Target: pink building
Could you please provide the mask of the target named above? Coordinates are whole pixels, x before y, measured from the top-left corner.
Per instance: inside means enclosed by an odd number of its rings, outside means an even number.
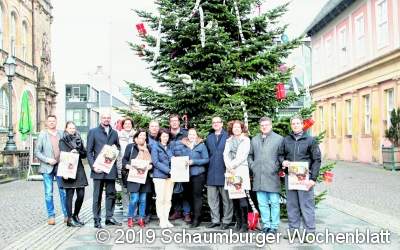
[[[305,32],[311,37],[312,55],[312,85],[310,89],[312,98],[318,105],[317,111],[314,117],[316,124],[313,128],[314,135],[324,130],[328,133],[322,147],[325,158],[382,163],[381,145],[388,143],[384,136],[384,132],[390,125],[390,111],[400,105],[400,0],[330,0]]]

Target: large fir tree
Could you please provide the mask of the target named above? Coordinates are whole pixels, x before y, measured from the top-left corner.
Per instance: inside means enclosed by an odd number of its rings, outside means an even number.
[[[162,93],[154,91],[154,88],[143,87],[143,83],[130,83],[134,97],[146,110],[155,116],[161,116],[176,113],[189,116],[190,126],[202,127],[210,122],[210,116],[218,114],[226,120],[235,119],[243,119],[243,103],[246,107],[250,124],[256,123],[260,116],[276,117],[277,108],[285,108],[300,97],[290,91],[284,100],[278,101],[275,96],[277,82],[286,83],[290,77],[290,69],[282,72],[278,69],[292,49],[300,44],[300,38],[280,43],[280,38],[285,32],[286,26],[279,26],[279,19],[286,11],[288,5],[283,5],[260,15],[251,15],[260,1],[254,0],[199,0],[204,16],[204,24],[205,42],[203,47],[201,40],[201,11],[195,8],[196,0],[160,0],[155,3],[158,5],[159,15],[137,10],[137,13],[150,28],[157,30],[161,21],[161,36],[159,54],[158,58],[154,61],[157,41],[157,37],[149,35],[142,36],[143,44],[147,44],[143,52],[142,44],[131,44],[132,48],[138,52],[144,54],[143,59],[147,61],[154,77],[164,90]],[[240,26],[238,20],[238,13],[240,17]]]

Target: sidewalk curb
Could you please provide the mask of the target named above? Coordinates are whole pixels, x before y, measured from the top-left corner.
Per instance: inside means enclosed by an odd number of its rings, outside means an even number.
[[[65,216],[61,215],[56,217],[56,226],[50,226],[46,223],[30,232],[26,234],[11,244],[7,246],[4,250],[20,249],[47,249],[51,250],[56,249],[65,241],[69,238],[76,232],[81,228],[77,227],[67,227],[65,223],[63,223],[64,217]],[[90,223],[92,216],[92,199],[89,199],[84,202],[80,214],[80,218],[87,223]]]
[[[327,195],[325,200],[322,201],[324,204],[342,212],[374,225],[383,228],[387,229],[397,234],[400,234],[400,219],[390,215],[384,214],[368,208],[363,207],[347,201],[343,200]]]

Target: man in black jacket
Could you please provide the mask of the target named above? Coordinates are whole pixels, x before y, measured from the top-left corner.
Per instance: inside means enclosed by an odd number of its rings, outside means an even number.
[[[288,190],[288,179],[287,174],[285,179],[287,199],[287,206],[289,226],[289,231],[299,230],[302,218],[304,222],[303,227],[307,233],[315,233],[315,212],[314,193],[313,188],[317,180],[321,163],[321,154],[317,140],[303,132],[303,122],[302,118],[298,116],[293,116],[290,121],[292,132],[287,136],[284,139],[279,150],[279,160],[285,170],[290,166],[291,162],[308,162],[309,170],[309,180],[304,182],[308,190],[309,191],[293,190]]]
[[[123,224],[114,219],[113,216],[115,206],[116,194],[115,181],[118,176],[116,162],[114,164],[109,174],[103,172],[93,166],[96,159],[104,145],[115,145],[119,150],[120,148],[117,132],[111,128],[110,122],[111,120],[111,115],[107,113],[101,114],[101,124],[97,127],[90,130],[87,137],[87,157],[91,170],[91,177],[93,180],[93,206],[94,228],[101,228],[101,206],[102,192],[105,185],[106,189],[106,216],[105,225],[121,225]]]

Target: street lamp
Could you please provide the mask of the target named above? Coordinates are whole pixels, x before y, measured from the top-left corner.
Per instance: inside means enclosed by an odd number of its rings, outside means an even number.
[[[15,74],[17,64],[16,63],[14,57],[13,57],[9,55],[7,58],[5,64],[4,62],[4,67],[5,73],[8,78],[8,89],[9,109],[9,120],[8,124],[9,128],[8,133],[8,139],[6,143],[6,145],[4,149],[6,151],[14,151],[17,149],[16,144],[14,140],[14,135],[12,121],[12,81]]]

